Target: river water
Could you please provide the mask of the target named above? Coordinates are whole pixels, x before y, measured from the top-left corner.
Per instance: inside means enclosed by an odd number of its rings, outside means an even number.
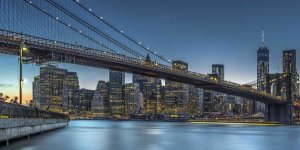
[[[79,120],[75,121],[71,121],[68,127],[48,132],[43,135],[32,136],[30,139],[24,139],[13,143],[9,146],[2,146],[0,149],[7,150],[300,150],[300,126],[259,126],[236,124],[224,124],[220,125],[206,124],[195,124],[180,122],[154,122],[132,121],[112,121],[90,120]]]

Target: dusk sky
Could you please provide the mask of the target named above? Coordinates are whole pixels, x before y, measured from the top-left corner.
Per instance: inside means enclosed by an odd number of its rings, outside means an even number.
[[[211,72],[211,64],[225,64],[225,79],[240,83],[245,83],[256,80],[256,51],[261,45],[261,29],[265,28],[265,39],[266,45],[270,50],[270,73],[282,72],[282,49],[300,49],[300,44],[299,40],[300,34],[300,0],[294,0],[204,0],[115,0],[80,0],[84,5],[92,9],[94,13],[104,17],[110,22],[121,29],[130,36],[142,42],[147,46],[168,58],[172,60],[179,59],[189,63],[189,70],[206,74]],[[12,97],[18,95],[18,57],[0,54],[0,92]],[[57,64],[61,67],[78,73],[81,88],[95,89],[98,80],[108,80],[108,70],[68,64]],[[29,65],[24,65],[24,77],[26,81],[24,87],[24,93],[25,100],[31,99],[33,77],[39,74],[39,66]],[[127,75],[126,82],[131,82],[131,76]],[[299,71],[299,65],[297,60],[297,66]],[[299,51],[296,56],[299,58]]]

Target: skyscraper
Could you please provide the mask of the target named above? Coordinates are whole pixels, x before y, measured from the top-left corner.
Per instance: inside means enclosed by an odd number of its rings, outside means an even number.
[[[269,74],[269,49],[267,47],[263,46],[264,47],[260,47],[257,52],[257,89],[261,91],[265,91],[266,89],[266,75]]]
[[[201,94],[201,89],[198,88],[192,85],[189,85],[189,92],[188,107],[187,112],[191,115],[196,115],[200,113],[200,100],[201,96],[202,92]]]
[[[289,50],[283,50],[283,72],[285,73],[289,73],[287,72],[293,73],[297,72],[296,65],[296,51],[295,49],[291,49]]]
[[[161,90],[161,80],[156,78],[149,77],[138,75],[133,75],[133,83],[138,83],[139,85],[140,91],[142,94],[143,95],[144,113],[156,113],[160,103],[161,99],[160,88]]]
[[[94,96],[93,95],[92,106],[92,111],[95,117],[104,117],[109,116],[110,107],[109,106],[108,89],[108,82],[102,81],[98,81]]]
[[[187,84],[177,82],[166,80],[165,83],[165,112],[171,114],[183,114],[187,112],[189,95],[189,88]],[[178,60],[172,62],[172,69],[183,71],[188,71],[188,64],[182,61]]]
[[[139,107],[140,97],[140,91],[139,84],[137,83],[127,83],[126,85],[125,83],[123,90],[124,88],[124,98],[126,102],[126,116],[129,116],[130,114],[139,113],[140,105]]]
[[[84,89],[84,88],[79,90],[79,110],[80,114],[84,116],[89,116],[87,115],[91,114],[91,105],[95,91],[94,90]]]
[[[283,50],[283,73],[289,73],[291,74],[292,90],[292,95],[294,96],[298,96],[299,94],[299,74],[297,73],[296,62],[296,51],[295,49],[291,49],[289,50]]]
[[[79,88],[79,84],[78,77],[76,72],[66,72],[64,81],[63,82],[63,91],[62,96],[63,94],[62,102],[63,112],[68,112],[71,114],[75,114],[78,110],[79,102],[78,98]]]
[[[35,77],[34,78],[33,85],[32,87],[33,105],[37,107],[40,107],[41,94],[40,91],[40,77],[39,75]]]
[[[67,70],[59,68],[55,66],[51,65],[46,65],[48,66],[41,67],[40,70],[40,75],[36,77],[33,83],[33,95],[34,97],[33,102],[35,103],[43,109],[45,109],[53,111],[62,112],[63,110],[63,87],[65,80],[68,80],[68,74]]]
[[[213,64],[212,67],[212,74],[213,74],[217,75],[218,79],[223,80],[224,80],[224,65],[222,64]]]
[[[123,98],[123,86],[125,83],[125,73],[123,72],[109,70],[109,101],[112,115],[116,117],[121,117],[125,115],[125,102]]]
[[[269,75],[269,49],[265,46],[264,35],[264,29],[262,32],[262,45],[257,51],[257,90],[266,92],[266,87],[267,83],[266,82],[266,77],[268,73]],[[263,103],[257,102],[253,103],[254,106],[253,106],[255,110],[259,112],[263,112],[264,111],[264,107]]]

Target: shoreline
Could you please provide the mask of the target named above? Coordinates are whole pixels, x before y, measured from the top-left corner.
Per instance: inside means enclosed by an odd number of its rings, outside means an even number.
[[[288,126],[284,124],[279,122],[260,121],[236,121],[238,120],[233,121],[227,120],[228,121],[212,120],[141,120],[123,119],[99,119],[83,118],[79,119],[77,118],[75,119],[71,119],[71,121],[74,120],[98,120],[115,121],[137,121],[154,122],[184,122],[194,124],[208,124],[225,125],[233,124],[240,125],[245,125],[262,126]],[[294,124],[292,125],[300,125],[300,123],[298,122]]]

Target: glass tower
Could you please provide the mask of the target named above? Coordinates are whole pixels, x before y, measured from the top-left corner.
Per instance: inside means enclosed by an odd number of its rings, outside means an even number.
[[[260,47],[257,52],[257,89],[261,91],[266,91],[266,75],[269,74],[269,49],[266,47]]]

